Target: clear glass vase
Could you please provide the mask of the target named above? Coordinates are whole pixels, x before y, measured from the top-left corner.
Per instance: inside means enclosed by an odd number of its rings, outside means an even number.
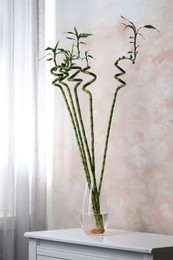
[[[102,235],[105,231],[107,227],[108,221],[108,214],[107,210],[106,199],[103,184],[100,194],[98,192],[94,187],[94,185],[90,185],[86,184],[83,201],[81,216],[81,226],[86,234],[91,234]]]

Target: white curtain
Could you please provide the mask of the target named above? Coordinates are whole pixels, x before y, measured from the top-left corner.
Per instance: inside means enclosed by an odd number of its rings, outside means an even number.
[[[46,108],[47,104],[44,71],[44,61],[38,61],[44,54],[44,16],[45,10],[44,0],[0,0],[0,34],[1,38],[0,43],[0,260],[26,260],[28,253],[28,241],[24,236],[24,232],[34,230],[42,230],[46,228],[47,178],[47,162],[46,158],[47,130],[46,120],[47,114]]]

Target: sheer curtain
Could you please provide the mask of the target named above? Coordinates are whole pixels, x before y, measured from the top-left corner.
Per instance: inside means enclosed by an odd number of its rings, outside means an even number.
[[[44,61],[38,61],[44,54],[44,34],[45,5],[44,0],[0,0],[0,33],[1,37],[0,44],[0,260],[23,260],[27,259],[28,243],[27,239],[23,237],[25,231],[46,229],[47,178],[47,131],[47,103],[44,73]]]

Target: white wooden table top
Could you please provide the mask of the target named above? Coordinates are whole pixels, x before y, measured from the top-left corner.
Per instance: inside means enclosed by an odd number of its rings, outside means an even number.
[[[45,240],[62,242],[74,244],[94,246],[98,247],[115,249],[133,251],[140,252],[151,253],[153,249],[160,248],[169,247],[173,247],[173,236],[169,235],[165,235],[148,233],[139,232],[113,229],[108,229],[103,236],[91,235],[86,235],[82,229],[62,229],[58,230],[41,231],[31,232],[26,232],[23,236],[30,238]]]

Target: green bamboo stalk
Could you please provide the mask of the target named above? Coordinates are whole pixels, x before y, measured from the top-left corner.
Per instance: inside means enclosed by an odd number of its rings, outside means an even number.
[[[71,92],[69,87],[68,84],[67,84],[63,81],[69,77],[69,73],[68,72],[69,68],[68,68],[65,70],[61,68],[59,69],[60,73],[60,74],[57,75],[59,76],[58,79],[59,83],[65,87],[67,91],[69,98],[73,114],[74,118],[74,120],[76,127],[78,135],[81,148],[83,154],[83,158],[86,160],[85,152],[83,144],[83,140],[82,139],[80,130],[78,121],[75,108],[74,105],[74,104]],[[87,162],[86,163],[87,165]]]
[[[79,101],[77,89],[82,82],[83,80],[80,78],[75,78],[81,71],[82,70],[81,67],[77,66],[71,68],[75,70],[76,70],[68,79],[68,81],[73,82],[77,82],[74,87],[74,92],[76,104],[79,120],[80,126],[81,128],[84,141],[87,154],[89,163],[90,165],[91,172],[92,172],[93,166],[91,158],[91,156],[89,148],[88,141],[87,139],[84,125],[82,115]]]
[[[94,145],[95,141],[94,136],[94,128],[93,111],[93,100],[91,92],[86,88],[93,83],[96,80],[97,76],[93,73],[89,71],[87,71],[91,68],[88,66],[82,70],[83,73],[92,77],[92,79],[83,85],[82,89],[89,97],[89,101],[90,119],[90,125],[91,143],[92,161],[93,165],[92,174],[94,189],[96,194],[95,195],[97,200],[98,206],[98,208],[100,208],[99,203],[98,193],[97,186],[96,178],[95,167],[95,150]]]
[[[94,145],[95,141],[94,136],[94,129],[93,110],[93,100],[91,92],[86,88],[93,83],[96,80],[97,76],[93,73],[89,71],[90,67],[88,66],[82,70],[83,73],[92,77],[92,79],[83,85],[83,91],[89,96],[89,100],[90,118],[90,124],[91,142],[92,157],[93,165],[93,173],[92,171],[93,182],[92,199],[93,209],[96,225],[98,231],[100,232],[104,232],[104,228],[103,217],[101,214],[100,209],[100,201],[99,196],[96,179],[95,168],[95,152]]]
[[[92,203],[94,215],[95,217],[96,225],[98,229],[102,227],[102,229],[104,228],[103,225],[103,220],[101,215],[100,217],[100,207],[97,189],[97,185],[95,175],[95,173],[92,167],[91,171],[92,175],[93,182],[92,180],[93,185],[88,185],[89,190],[92,189],[91,193],[92,199]],[[77,107],[78,107],[78,112],[80,120],[80,125],[82,125],[83,132],[85,130],[84,128],[80,105],[79,100],[77,94],[77,89],[78,87],[81,83],[81,79],[77,78],[75,78],[81,71],[81,68],[79,67],[75,67],[72,69],[77,69],[77,70],[68,80],[73,82],[77,82],[74,89],[75,90]],[[87,71],[90,68],[88,67],[83,70],[82,71],[84,73],[89,75],[93,77],[93,79],[89,82],[88,82],[83,86],[83,90],[89,95],[90,99],[90,103],[91,115],[90,114],[92,134],[93,134],[93,121],[92,102],[92,97],[91,93],[87,90],[86,89],[87,86],[93,83],[96,79],[96,75],[92,73]],[[94,139],[92,139],[93,144],[94,143]],[[83,134],[85,135],[85,131]],[[88,152],[89,154],[89,149]]]
[[[56,66],[51,69],[51,74],[57,77],[52,83],[54,86],[59,87],[61,91],[65,101],[66,106],[68,110],[70,116],[74,131],[78,146],[80,153],[80,157],[81,155],[82,162],[84,169],[87,181],[89,186],[91,185],[91,180],[88,168],[86,161],[85,155],[84,155],[83,151],[78,134],[78,130],[75,122],[74,117],[71,110],[69,103],[63,88],[62,88],[61,84],[56,83],[59,82],[59,78],[60,74],[55,73],[57,70]]]
[[[86,163],[87,163],[85,151],[82,137],[80,129],[79,122],[77,116],[76,110],[74,104],[73,98],[69,87],[68,84],[64,83],[66,82],[60,81],[60,83],[64,86],[65,86],[66,89],[69,96],[69,98],[72,110],[74,117],[74,119],[76,126],[79,138],[79,139],[83,153],[84,159],[85,157]]]
[[[89,96],[89,102],[90,118],[90,125],[91,141],[91,149],[92,155],[93,171],[94,176],[95,174],[95,148],[94,143],[95,145],[94,129],[94,125],[93,110],[93,101],[92,94],[88,89],[87,91],[87,87],[91,85],[92,83],[96,81],[97,77],[95,74],[89,71],[87,71],[91,68],[88,66],[82,70],[83,73],[92,77],[92,79],[86,83],[84,84],[82,88],[85,93]]]
[[[136,60],[138,52],[137,50],[139,46],[138,44],[137,46],[137,38],[138,36],[142,36],[143,37],[139,30],[143,29],[141,28],[154,29],[158,31],[154,26],[150,25],[145,25],[137,29],[133,22],[132,22],[121,16],[122,18],[126,23],[124,23],[122,24],[126,27],[124,29],[130,28],[132,30],[133,34],[133,35],[129,37],[130,39],[130,44],[132,44],[132,51],[130,51],[128,52],[129,56],[123,56],[118,59],[114,64],[114,66],[121,72],[116,74],[115,74],[114,78],[121,84],[116,90],[113,96],[113,99],[110,111],[110,114],[108,122],[106,137],[105,143],[101,169],[99,185],[99,193],[100,195],[102,185],[106,159],[110,132],[112,121],[114,109],[117,97],[118,92],[121,88],[125,87],[126,83],[121,79],[119,77],[124,75],[126,72],[118,65],[121,60],[130,60],[134,65]]]
[[[92,203],[95,220],[97,229],[99,229],[103,230],[104,228],[103,223],[103,219],[101,215],[100,214],[100,204],[97,189],[96,179],[95,176],[95,171],[94,173],[92,168],[92,174],[93,182],[92,180],[93,186],[93,189],[92,186],[92,185],[88,185],[89,190],[92,189],[91,194],[92,198]],[[68,81],[77,82],[74,89],[77,91],[77,87],[81,84],[81,79],[77,78],[74,78],[81,72],[81,68],[75,67],[72,69],[78,69],[72,76],[68,78]],[[90,100],[92,100],[92,96],[91,94],[88,90],[84,89],[89,85],[96,80],[96,78],[95,74],[92,73],[87,71],[87,70],[89,67],[84,70],[84,73],[89,75],[93,77],[93,79],[89,82],[88,82],[83,86],[83,90],[88,94],[89,94]],[[80,121],[79,121],[82,126],[83,122],[82,116],[81,112],[80,105],[81,104],[77,103],[77,106],[79,110],[78,112],[80,115]],[[92,121],[93,123],[93,114],[91,110],[91,123]],[[76,100],[78,101],[78,96]],[[92,123],[91,124],[92,128],[93,127]],[[91,109],[92,109],[92,105],[91,105]],[[84,127],[83,129],[85,130]],[[87,142],[87,139],[86,140]]]
[[[118,92],[121,88],[125,87],[126,83],[121,79],[118,77],[125,74],[125,72],[118,64],[118,63],[121,59],[117,60],[119,61],[117,62],[115,62],[114,66],[120,70],[120,73],[118,73],[115,75],[115,79],[121,83],[121,84],[116,90],[113,96],[113,99],[110,111],[110,114],[108,124],[107,130],[105,143],[103,157],[102,161],[102,165],[100,177],[99,187],[98,191],[99,195],[100,195],[103,179],[104,172],[105,168],[106,156],[107,156],[108,144],[109,140],[110,132],[112,121],[114,110],[114,109],[116,102]],[[125,59],[125,57],[121,58],[124,59]]]
[[[64,81],[66,79],[68,80],[69,79],[69,75],[68,70],[69,72],[69,67],[65,68],[67,69],[62,68],[64,69],[60,68],[59,70],[61,73],[59,77],[59,82],[64,86],[65,86],[66,89],[68,93],[70,102],[72,108],[73,116],[74,114],[74,119],[76,126],[76,128],[78,133],[79,141],[81,146],[82,154],[83,152],[83,157],[85,160],[86,167],[87,169],[87,173],[86,173],[88,176],[89,171],[88,167],[87,162],[84,146],[82,137],[79,124],[77,116],[76,111],[74,104],[73,98],[69,87]],[[72,69],[70,66],[70,70]]]

